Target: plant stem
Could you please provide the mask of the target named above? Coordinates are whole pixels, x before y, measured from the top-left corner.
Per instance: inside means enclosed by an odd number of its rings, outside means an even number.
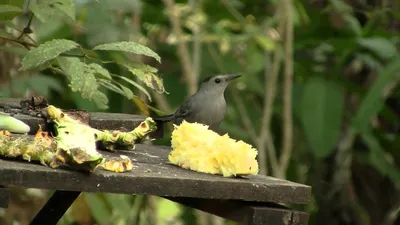
[[[174,33],[178,41],[178,55],[181,61],[182,70],[184,71],[184,75],[188,84],[188,94],[190,95],[194,94],[197,90],[197,82],[193,67],[187,46],[184,41],[180,22],[178,14],[175,9],[175,4],[174,0],[163,0],[164,4],[167,6],[168,16]]]
[[[261,125],[260,132],[257,143],[257,149],[259,149],[259,158],[260,170],[262,174],[264,171],[266,175],[266,168],[267,158],[265,154],[265,148],[267,152],[269,160],[271,164],[272,171],[272,175],[280,177],[279,166],[277,157],[276,152],[270,130],[270,126],[272,115],[272,111],[274,103],[276,92],[277,81],[279,73],[280,65],[282,54],[280,43],[276,46],[274,53],[274,60],[272,66],[272,71],[273,72],[269,73],[270,69],[269,57],[268,53],[265,53],[266,60],[264,73],[265,79],[264,87],[265,91],[263,107],[263,112]],[[282,11],[278,6],[277,10],[276,15],[279,19],[277,30],[280,35],[283,33],[285,20],[283,16],[280,17],[280,12]]]
[[[289,164],[290,159],[293,146],[293,137],[292,98],[293,74],[293,27],[292,4],[292,0],[283,0],[282,5],[285,13],[284,14],[286,18],[285,37],[285,66],[284,70],[283,93],[283,131],[282,148],[280,162],[280,172],[283,179],[286,173],[287,168]]]

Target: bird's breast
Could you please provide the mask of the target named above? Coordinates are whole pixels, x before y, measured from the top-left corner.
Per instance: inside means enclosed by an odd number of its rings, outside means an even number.
[[[198,122],[204,124],[205,124],[211,127],[218,126],[223,120],[226,114],[226,103],[224,98],[213,98],[212,101],[208,100],[204,100],[202,104],[200,109],[195,110],[195,114],[191,116],[193,118],[188,118],[188,121],[191,120],[194,122]]]

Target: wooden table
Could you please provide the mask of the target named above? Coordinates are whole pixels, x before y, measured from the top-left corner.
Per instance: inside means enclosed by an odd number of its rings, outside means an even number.
[[[6,207],[9,196],[8,187],[51,189],[56,191],[46,204],[31,222],[32,225],[56,224],[81,192],[100,192],[129,194],[152,195],[158,196],[232,220],[247,225],[308,225],[308,214],[279,205],[279,203],[306,204],[310,202],[311,196],[311,187],[304,185],[261,175],[236,178],[225,178],[221,176],[200,173],[183,169],[168,163],[167,157],[170,147],[162,146],[138,144],[135,151],[121,151],[114,153],[101,151],[101,153],[109,157],[118,157],[118,153],[126,155],[132,159],[134,164],[134,170],[124,173],[114,173],[99,169],[90,174],[60,169],[52,169],[41,165],[13,160],[0,159],[0,184],[5,188],[0,188],[0,207]],[[144,117],[124,114],[106,114],[92,113],[91,125],[97,128],[118,129],[122,127],[134,127],[142,121]],[[39,123],[41,119],[17,114],[14,116],[28,122],[30,125]],[[0,110],[2,104],[0,99]]]

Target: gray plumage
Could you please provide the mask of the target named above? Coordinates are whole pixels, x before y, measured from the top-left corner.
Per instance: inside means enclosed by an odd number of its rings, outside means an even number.
[[[214,131],[224,119],[226,114],[226,103],[224,93],[227,87],[232,80],[242,76],[240,75],[218,75],[216,76],[206,78],[201,84],[197,92],[191,96],[178,108],[174,114],[161,117],[154,119],[157,121],[171,121],[177,125],[181,124],[183,120],[190,122],[196,122],[208,125]]]

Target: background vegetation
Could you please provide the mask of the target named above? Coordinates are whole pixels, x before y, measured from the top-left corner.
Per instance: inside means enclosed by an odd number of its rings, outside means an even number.
[[[221,126],[226,132],[255,146],[259,151],[260,173],[274,176],[313,186],[313,202],[307,206],[294,206],[311,214],[310,224],[332,224],[387,225],[400,223],[400,179],[399,122],[400,108],[398,84],[400,73],[400,2],[384,0],[251,0],[191,0],[185,1],[163,0],[75,0],[2,0],[0,6],[0,97],[28,97],[32,95],[43,95],[52,103],[63,108],[77,108],[95,111],[122,112],[136,114],[150,114],[148,104],[169,114],[189,95],[196,91],[199,80],[210,75],[225,73],[239,73],[245,75],[229,87],[226,96],[229,105],[227,118]],[[84,193],[59,224],[234,224],[155,197]],[[50,194],[36,189],[22,190],[14,189],[9,209],[0,209],[0,224],[26,224]],[[27,51],[55,39],[67,39],[78,43],[47,44],[63,53],[57,57],[48,53]],[[132,41],[143,46],[131,43],[94,49],[99,44]],[[155,143],[169,145],[168,131],[165,138]],[[73,70],[71,65],[80,66],[85,70]],[[79,82],[84,73],[87,77],[83,85]],[[87,85],[93,88],[85,92]]]

